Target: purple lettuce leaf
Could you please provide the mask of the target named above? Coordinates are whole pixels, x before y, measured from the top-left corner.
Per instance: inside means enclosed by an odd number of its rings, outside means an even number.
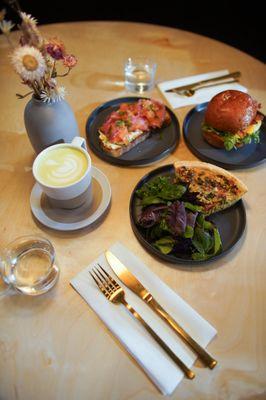
[[[163,205],[152,205],[142,210],[142,211],[139,217],[139,221],[138,221],[141,226],[145,228],[149,228],[153,226],[157,223],[158,223],[160,219],[162,214],[168,207],[169,206]]]
[[[196,213],[190,212],[185,213],[187,214],[187,225],[194,229],[195,224],[198,213],[197,211]]]
[[[175,201],[177,202],[172,203],[168,208],[167,223],[172,232],[174,236],[180,236],[184,234],[186,228],[187,222],[187,216],[185,208],[183,202]]]

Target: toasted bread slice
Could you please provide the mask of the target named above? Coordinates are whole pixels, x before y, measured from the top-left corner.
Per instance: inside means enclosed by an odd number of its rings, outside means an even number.
[[[122,146],[116,145],[117,147],[115,148],[109,147],[108,144],[107,144],[102,141],[100,141],[101,148],[107,153],[114,157],[119,157],[123,154],[129,151],[134,147],[140,143],[144,141],[149,137],[151,132],[146,132],[148,133],[144,133],[139,136],[127,145],[120,145]]]
[[[115,144],[101,140],[101,131],[99,130],[100,135],[99,139],[101,148],[107,153],[114,157],[119,157],[123,154],[129,151],[137,145],[142,142],[146,140],[153,132],[158,131],[158,129],[154,130],[152,130],[148,132],[143,132],[128,144]],[[160,130],[171,123],[171,117],[168,111],[166,111],[165,119],[163,124],[161,128],[159,128]]]

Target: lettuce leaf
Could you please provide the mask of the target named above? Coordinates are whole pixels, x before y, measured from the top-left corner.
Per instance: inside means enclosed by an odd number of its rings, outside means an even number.
[[[231,151],[232,149],[237,148],[236,145],[241,143],[246,144],[250,144],[253,140],[255,144],[260,142],[260,138],[259,134],[260,132],[260,128],[255,132],[251,134],[247,135],[243,137],[239,136],[236,132],[235,134],[225,131],[219,131],[212,127],[206,124],[202,124],[202,128],[205,130],[214,132],[218,135],[223,137],[224,141],[224,146],[227,151]]]
[[[169,201],[177,200],[181,198],[186,191],[186,187],[183,185],[179,185],[174,183],[171,177],[164,176],[160,176],[147,183],[142,186],[142,188],[136,191],[137,196],[141,199],[141,205],[146,206],[152,204],[165,203],[165,204]]]

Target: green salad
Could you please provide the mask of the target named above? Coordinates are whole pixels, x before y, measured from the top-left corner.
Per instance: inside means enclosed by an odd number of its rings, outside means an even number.
[[[195,194],[189,192],[185,184],[177,184],[173,175],[167,176],[159,176],[142,186],[136,193],[139,200],[140,210],[138,218],[138,224],[145,236],[146,240],[150,243],[163,254],[172,254],[184,258],[189,258],[200,261],[209,259],[219,253],[222,248],[221,238],[218,230],[214,223],[209,220],[202,211],[202,207],[196,200]]]

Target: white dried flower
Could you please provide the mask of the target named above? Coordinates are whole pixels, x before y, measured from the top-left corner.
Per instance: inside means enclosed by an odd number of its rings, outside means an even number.
[[[30,15],[32,14],[28,14],[24,12],[20,12],[20,16],[22,20],[25,24],[30,25],[36,27],[36,26],[38,22],[36,18],[35,20],[35,18]]]
[[[58,102],[64,99],[66,92],[65,88],[62,86],[58,88],[50,91],[50,93],[47,92],[43,90],[40,95],[41,100],[46,103],[53,103]]]
[[[67,93],[65,87],[61,86],[62,87],[58,87],[57,90],[57,101],[63,100],[65,97]]]
[[[15,23],[14,25],[11,21],[3,20],[1,21],[0,22],[0,28],[3,34],[8,35],[10,34],[10,32],[15,25]]]
[[[23,81],[28,81],[32,82],[35,81],[39,81],[44,76],[46,69],[46,64],[44,58],[39,50],[31,46],[24,46],[16,48],[11,57],[11,61],[16,71],[21,77]]]
[[[43,102],[48,103],[52,102],[51,98],[47,92],[45,91],[41,91],[40,96],[40,97]]]

